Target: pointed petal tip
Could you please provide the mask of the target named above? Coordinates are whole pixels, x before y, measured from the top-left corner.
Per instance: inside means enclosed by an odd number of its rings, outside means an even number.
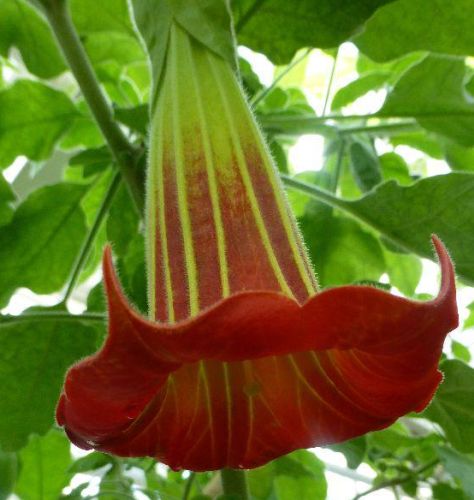
[[[441,286],[437,297],[432,301],[434,305],[441,304],[449,304],[451,330],[457,327],[459,323],[459,317],[457,308],[456,293],[456,279],[454,265],[444,244],[436,234],[432,234],[431,239],[438,257],[439,264],[441,268]]]
[[[113,257],[111,245],[107,243],[104,248],[104,250],[102,260],[102,265],[104,276],[104,278],[109,277],[114,274],[113,269]]]
[[[114,265],[112,247],[110,243],[107,243],[104,249],[102,262],[103,278],[106,295],[109,307],[109,320],[111,319],[112,311],[116,311],[119,305],[133,313],[133,310],[124,294]]]

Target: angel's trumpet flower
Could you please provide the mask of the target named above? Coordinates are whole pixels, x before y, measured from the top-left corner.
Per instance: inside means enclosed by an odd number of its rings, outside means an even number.
[[[301,240],[266,147],[230,65],[190,37],[183,29],[172,27],[165,69],[152,122],[148,178],[147,235],[150,319],[143,318],[129,306],[114,272],[110,248],[105,253],[104,274],[109,310],[109,334],[102,349],[69,369],[56,417],[76,445],[124,456],[152,456],[172,467],[200,471],[224,468],[253,468],[295,449],[339,442],[389,425],[404,413],[425,409],[442,378],[437,365],[446,334],[457,325],[453,267],[439,239],[433,238],[443,274],[439,297],[429,302],[416,302],[397,297],[368,286],[346,286],[319,292]]]

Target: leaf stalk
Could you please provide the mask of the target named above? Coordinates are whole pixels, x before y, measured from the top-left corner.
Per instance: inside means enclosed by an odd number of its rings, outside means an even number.
[[[144,183],[137,167],[140,156],[139,151],[131,144],[114,118],[112,109],[107,100],[99,84],[90,61],[87,55],[72,21],[67,1],[55,1],[44,4],[44,11],[60,48],[99,127],[115,159],[121,173],[128,186],[131,195],[139,213],[143,214],[144,204]]]

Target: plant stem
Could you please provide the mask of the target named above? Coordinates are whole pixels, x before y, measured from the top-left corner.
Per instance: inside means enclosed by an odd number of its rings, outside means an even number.
[[[323,118],[326,114],[328,107],[331,93],[334,80],[339,52],[339,47],[338,47],[334,56],[334,59],[329,79],[324,102],[322,113]]]
[[[118,171],[114,176],[103,200],[101,204],[91,227],[82,246],[75,262],[63,300],[63,303],[66,303],[73,291],[79,278],[80,274],[94,242],[97,234],[108,211],[122,180],[121,174]]]
[[[359,473],[354,470],[344,467],[329,463],[325,462],[325,470],[344,477],[351,479],[355,481],[362,482],[368,485],[372,485],[372,479]]]
[[[193,484],[196,477],[196,474],[193,472],[191,472],[189,477],[187,480],[185,488],[183,493],[182,500],[188,500],[190,495]]]
[[[224,494],[228,496],[233,500],[249,500],[250,498],[246,475],[246,472],[242,470],[226,469],[221,469],[221,478]]]
[[[317,129],[322,126],[330,127],[330,122],[359,121],[364,122],[370,119],[386,120],[393,119],[412,119],[410,127],[417,131],[420,127],[415,127],[413,122],[415,118],[425,118],[468,117],[474,117],[474,112],[470,111],[462,111],[445,113],[433,112],[420,113],[415,116],[407,113],[401,114],[389,114],[381,112],[367,114],[339,115],[334,115],[318,116],[310,113],[292,116],[273,115],[269,114],[264,116],[260,121],[264,123],[266,127],[270,127],[277,130],[281,128],[285,131],[295,129],[297,134],[302,134],[298,131],[303,127],[307,130],[305,133],[311,133],[311,128]],[[358,131],[367,131],[367,126],[362,124]],[[388,124],[383,127],[389,129]],[[404,126],[408,126],[405,121]]]
[[[415,132],[421,129],[417,122],[412,120],[393,123],[389,123],[377,125],[372,125],[342,128],[339,131],[340,135],[349,135],[357,133],[364,133],[376,135],[391,135],[406,132]]]
[[[267,87],[257,94],[250,100],[250,104],[255,107],[263,100],[290,71],[308,56],[312,49],[306,50],[303,55],[296,59],[287,66],[273,81],[270,86]]]
[[[346,141],[341,137],[336,162],[331,189],[334,194],[337,194],[337,190],[339,183],[342,171],[343,164],[346,150]]]
[[[365,224],[374,229],[397,246],[409,253],[413,253],[425,258],[434,258],[429,254],[421,254],[418,249],[412,247],[405,241],[392,234],[387,233],[385,228],[381,227],[376,223],[358,212],[353,202],[339,198],[332,193],[315,185],[300,181],[285,174],[279,174],[286,185],[296,189],[332,207],[340,209],[346,214],[352,217],[359,222]],[[470,281],[465,282],[470,283]]]
[[[89,107],[99,127],[103,134],[120,170],[138,210],[141,215],[144,207],[144,191],[142,179],[137,169],[139,155],[137,150],[128,140],[114,119],[113,112],[96,78],[94,71],[73,24],[69,11],[68,2],[64,0],[51,0],[45,7],[44,11],[59,45]]]
[[[397,486],[402,484],[412,479],[426,471],[435,466],[439,463],[439,459],[433,459],[433,460],[409,473],[394,479],[384,481],[373,487],[355,496],[352,500],[357,500],[372,493],[385,488],[389,488]]]
[[[347,207],[345,202],[330,192],[311,184],[297,180],[285,174],[280,174],[280,176],[286,185],[290,187],[294,188],[311,196],[318,200],[323,202],[335,208],[338,208],[342,210],[347,211]]]
[[[38,321],[49,321],[53,320],[70,321],[102,322],[103,322],[107,319],[103,313],[85,313],[78,315],[71,314],[66,311],[49,311],[47,312],[41,312],[25,313],[17,316],[5,315],[0,315],[0,327],[6,325],[16,323],[31,321],[37,322]]]

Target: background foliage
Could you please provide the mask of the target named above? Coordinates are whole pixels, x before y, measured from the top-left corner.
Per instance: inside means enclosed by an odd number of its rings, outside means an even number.
[[[239,59],[243,83],[272,148],[322,286],[369,282],[417,299],[423,268],[421,258],[433,258],[428,236],[436,232],[447,245],[456,264],[464,306],[462,329],[448,345],[441,366],[446,378],[431,405],[422,415],[409,415],[390,428],[330,448],[345,455],[347,468],[336,468],[309,451],[299,451],[250,473],[251,495],[256,500],[325,499],[328,479],[336,482],[334,472],[359,480],[360,495],[348,490],[346,499],[371,493],[443,500],[474,498],[474,370],[471,362],[474,316],[474,192],[474,58],[474,3],[470,0],[232,0],[238,43],[262,53],[277,66],[272,83],[263,84],[246,59]],[[142,223],[117,171],[117,164],[58,48],[38,0],[0,0],[0,170],[0,300],[0,500],[13,493],[25,500],[68,498],[149,498],[205,500],[221,494],[216,475],[170,471],[149,459],[120,460],[96,452],[83,456],[71,451],[68,440],[54,426],[54,409],[65,371],[70,364],[98,348],[104,335],[104,304],[98,271],[103,243],[112,242],[126,291],[141,310],[146,310]],[[137,167],[143,170],[150,82],[145,55],[133,27],[125,0],[69,0],[74,24],[115,116],[141,158]],[[324,152],[315,170],[296,174],[290,153],[307,133],[324,141]],[[314,61],[324,67],[307,83]],[[352,42],[352,60],[348,62],[345,42]],[[372,471],[373,483],[361,487],[368,471]],[[374,99],[382,102],[378,109],[369,108]],[[433,165],[444,173],[433,177]],[[348,82],[347,64],[354,66]]]

